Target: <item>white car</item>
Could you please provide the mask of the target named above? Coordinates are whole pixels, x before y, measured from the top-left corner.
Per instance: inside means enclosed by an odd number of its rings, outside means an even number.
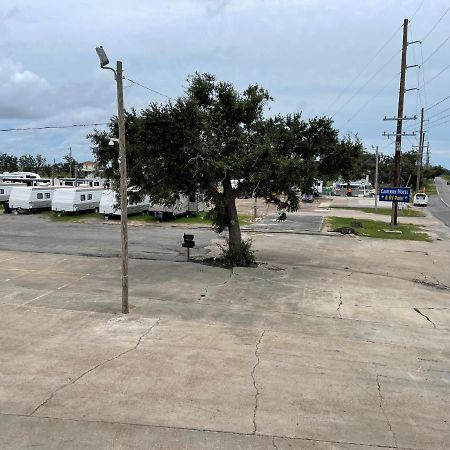
[[[418,193],[414,195],[413,204],[415,206],[425,206],[425,208],[428,204],[428,198],[427,194],[423,193]]]

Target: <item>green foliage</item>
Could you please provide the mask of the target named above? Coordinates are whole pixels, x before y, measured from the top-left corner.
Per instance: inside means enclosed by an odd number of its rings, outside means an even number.
[[[251,266],[256,264],[256,259],[255,252],[251,249],[252,243],[251,239],[246,240],[242,240],[240,244],[236,245],[231,245],[227,242],[228,246],[226,247],[220,246],[222,252],[221,257],[222,261],[225,266],[230,268],[237,267],[246,267]]]
[[[4,154],[0,154],[0,173],[7,172],[13,172],[18,170],[18,159],[16,156],[3,153]]]

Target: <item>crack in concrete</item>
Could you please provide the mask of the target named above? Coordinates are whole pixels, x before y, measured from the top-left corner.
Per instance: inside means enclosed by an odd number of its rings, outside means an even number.
[[[275,442],[275,436],[273,436],[272,439],[272,444],[275,450],[279,450],[279,449]]]
[[[265,333],[265,330],[263,330],[256,345],[254,354],[256,358],[256,362],[251,371],[251,376],[253,384],[255,391],[255,401],[253,413],[253,430],[252,434],[255,435],[257,430],[256,420],[256,416],[258,407],[258,400],[260,393],[256,383],[255,377],[255,373],[256,369],[260,363],[259,352],[259,347],[261,343],[263,337]]]
[[[137,349],[141,343],[141,342],[155,327],[159,325],[160,319],[156,319],[158,320],[142,334],[139,337],[136,344],[132,347],[126,350],[121,352],[117,355],[111,358],[105,360],[97,364],[84,372],[69,382],[62,385],[57,388],[51,392],[49,396],[32,411],[28,416],[32,416],[51,401],[57,393],[65,388],[74,384],[82,378],[93,371],[102,366],[127,354]]]
[[[342,316],[340,311],[341,307],[343,304],[342,298],[342,294],[340,290],[339,292],[339,303],[337,309],[338,315],[339,313],[339,318],[342,319]]]
[[[379,400],[379,406],[385,418],[390,431],[392,435],[393,441],[395,445],[395,448],[399,447],[398,446],[397,440],[391,424],[387,414],[384,408],[384,400],[381,389],[380,378],[384,376],[379,374],[378,374],[376,378]]]
[[[421,312],[418,308],[414,307],[413,306],[413,310],[418,313],[418,314],[422,316],[433,325],[434,328],[437,328],[434,322],[426,315]]]
[[[414,279],[413,282],[429,287],[431,287],[440,290],[450,290],[450,287],[440,282],[437,278],[433,277],[430,278],[434,278],[434,281],[428,277],[427,276],[427,275],[422,272],[421,271],[421,275],[422,275],[424,279],[423,280],[419,279]]]

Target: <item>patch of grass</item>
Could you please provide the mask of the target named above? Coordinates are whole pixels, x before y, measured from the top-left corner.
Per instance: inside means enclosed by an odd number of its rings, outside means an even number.
[[[128,217],[128,221],[131,222],[138,222],[152,224],[157,223],[158,219],[153,216],[148,214],[137,214],[135,215],[129,215]],[[120,219],[120,217],[117,218]]]
[[[367,213],[382,215],[391,215],[391,208],[377,208],[377,212],[375,208],[365,207],[360,207],[338,206],[330,206],[330,208],[335,209],[348,209],[355,210]],[[426,217],[426,214],[424,212],[411,209],[407,208],[408,209],[398,209],[398,217]]]
[[[0,211],[3,211],[4,210],[4,206],[1,202],[0,204]]]
[[[409,240],[422,241],[432,241],[427,233],[423,232],[421,227],[413,224],[400,224],[394,227],[387,223],[383,222],[365,219],[360,219],[337,217],[329,217],[327,220],[332,230],[343,227],[349,227],[354,228],[356,234],[362,236],[385,239]],[[352,224],[356,221],[363,226],[355,228]],[[401,233],[390,233],[383,230],[394,231],[401,231]]]
[[[96,213],[92,212],[88,212],[75,214],[60,214],[53,211],[44,211],[38,214],[48,217],[50,220],[60,222],[83,222],[87,220],[103,220],[103,215]]]

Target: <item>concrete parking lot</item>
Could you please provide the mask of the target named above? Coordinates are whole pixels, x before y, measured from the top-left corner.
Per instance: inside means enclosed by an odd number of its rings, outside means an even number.
[[[120,259],[1,250],[0,303],[2,310],[0,358],[0,448],[77,449],[81,448],[178,449],[310,449],[384,448],[445,449],[450,441],[450,369],[449,362],[450,312],[449,241],[421,242],[389,242],[344,236],[256,233],[253,237],[260,264],[257,268],[228,270],[179,260],[130,260],[130,315],[120,315]]]

